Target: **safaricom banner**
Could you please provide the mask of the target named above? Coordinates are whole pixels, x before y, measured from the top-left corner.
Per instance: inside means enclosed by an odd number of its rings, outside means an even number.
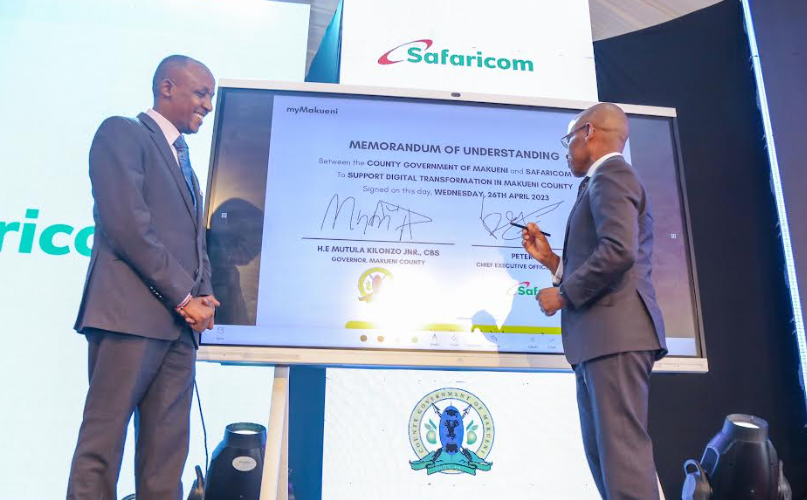
[[[438,2],[427,0],[396,0],[381,2],[370,0],[344,0],[339,83],[347,84],[413,88],[530,96],[576,100],[597,101],[597,92],[588,0],[509,0],[502,2],[475,0],[449,0]]]
[[[0,75],[4,117],[0,124],[0,306],[4,328],[0,394],[0,499],[26,500],[64,498],[70,463],[80,424],[87,385],[87,341],[72,330],[94,239],[91,188],[88,175],[88,153],[95,130],[107,115],[133,116],[152,105],[151,79],[161,58],[177,52],[205,61],[217,77],[301,80],[304,72],[309,6],[256,0],[213,2],[198,0],[70,0],[21,0],[0,2]],[[238,420],[263,421],[268,413],[271,369],[199,364],[197,375],[212,447],[221,439],[223,425]],[[209,115],[199,133],[188,138],[191,160],[204,186],[214,117]],[[190,456],[185,480],[186,492],[194,478],[193,465],[204,464],[205,456],[198,412],[193,412]],[[123,462],[117,498],[134,492],[134,435],[129,436]],[[246,399],[232,387],[267,397]]]

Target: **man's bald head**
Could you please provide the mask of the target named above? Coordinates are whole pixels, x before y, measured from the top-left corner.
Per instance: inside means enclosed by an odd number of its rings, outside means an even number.
[[[182,55],[172,55],[163,59],[159,64],[153,76],[152,87],[153,95],[156,99],[160,92],[160,88],[164,80],[171,80],[175,81],[182,72],[188,68],[188,66],[194,65],[204,69],[207,73],[212,74],[208,68],[202,63],[190,57]]]
[[[592,124],[596,134],[601,135],[598,139],[614,149],[616,151],[622,152],[629,135],[629,128],[627,116],[619,106],[611,103],[599,103],[581,112],[576,119],[576,123],[580,126],[586,123]]]
[[[162,60],[156,69],[152,84],[154,99],[154,109],[175,125],[178,130],[184,134],[197,132],[204,118],[212,109],[212,99],[215,92],[215,80],[209,69],[199,61],[183,55],[172,55]]]
[[[584,177],[593,163],[603,156],[614,152],[621,153],[627,141],[629,133],[628,119],[624,112],[619,106],[609,103],[600,103],[583,111],[575,117],[569,128],[567,161],[573,174],[578,177]]]

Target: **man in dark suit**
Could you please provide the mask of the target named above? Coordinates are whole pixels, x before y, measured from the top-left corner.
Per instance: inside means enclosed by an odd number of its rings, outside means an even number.
[[[645,190],[636,173],[621,155],[628,137],[628,120],[623,111],[613,104],[602,103],[585,110],[575,118],[562,142],[568,148],[567,161],[575,177],[583,177],[576,200],[568,219],[562,258],[554,253],[536,224],[530,223],[523,233],[523,245],[529,254],[546,266],[553,274],[556,287],[541,290],[537,298],[542,311],[550,316],[562,310],[562,331],[564,351],[576,374],[579,412],[586,455],[596,484],[604,500],[658,500],[657,478],[653,458],[652,443],[647,431],[649,378],[654,362],[667,354],[662,315],[657,303],[651,277],[653,234],[650,207]]]
[[[94,137],[89,156],[89,170],[94,201],[95,238],[75,329],[88,340],[89,384],[82,423],[70,473],[67,496],[70,500],[115,500],[127,426],[131,416],[135,415],[136,447],[135,467],[137,498],[149,500],[179,500],[182,496],[181,476],[188,451],[190,410],[199,333],[213,326],[214,308],[219,305],[212,293],[210,267],[206,249],[202,194],[191,166],[184,134],[196,133],[211,109],[216,80],[204,64],[184,56],[171,56],[160,62],[153,79],[154,106],[134,119],[113,116],[102,123]]]

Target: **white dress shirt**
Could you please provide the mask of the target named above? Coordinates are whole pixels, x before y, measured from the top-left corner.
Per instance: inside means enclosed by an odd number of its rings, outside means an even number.
[[[178,157],[176,149],[173,144],[181,135],[177,128],[167,119],[158,112],[151,108],[149,108],[144,112],[155,121],[163,133],[178,165]]]
[[[605,162],[610,159],[616,156],[622,156],[622,153],[618,152],[614,152],[606,154],[593,163],[586,174],[586,178],[591,178],[594,174],[597,169]],[[562,279],[563,273],[563,262],[562,257],[557,268],[552,280],[554,285],[558,285]]]

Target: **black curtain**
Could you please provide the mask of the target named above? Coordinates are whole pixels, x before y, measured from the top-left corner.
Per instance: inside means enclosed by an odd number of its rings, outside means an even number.
[[[807,39],[803,33],[807,25],[807,3],[803,0],[748,0],[753,16],[753,20],[767,93],[772,128],[775,133],[776,149],[783,194],[789,216],[790,237],[792,245],[796,279],[801,286],[801,309],[807,313],[807,225],[800,220],[807,211],[807,170],[805,166],[803,117],[807,116]]]
[[[659,474],[668,499],[679,498],[684,476],[681,467],[686,458],[700,458],[707,441],[719,430],[727,413],[751,413],[769,421],[772,439],[797,499],[807,496],[807,443],[805,403],[798,379],[798,359],[789,296],[784,277],[784,261],[764,139],[748,45],[739,0],[728,0],[656,27],[595,43],[595,56],[600,99],[605,101],[673,107],[678,110],[680,138],[706,339],[709,373],[704,375],[655,374],[652,381],[650,424]]]

